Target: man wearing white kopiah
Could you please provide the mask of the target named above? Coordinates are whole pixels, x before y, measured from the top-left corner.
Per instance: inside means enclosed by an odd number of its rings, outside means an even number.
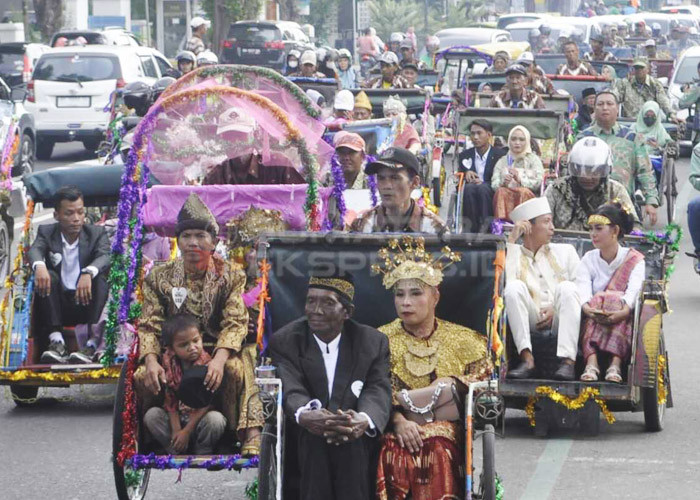
[[[553,376],[558,380],[575,380],[574,365],[577,353],[581,315],[581,304],[575,283],[576,270],[580,260],[574,246],[567,244],[550,243],[554,232],[552,213],[546,197],[539,197],[518,205],[510,214],[515,226],[508,241],[505,271],[506,275],[506,285],[504,293],[506,313],[515,344],[522,362],[514,369],[508,371],[508,378],[524,379],[533,377],[536,373],[535,360],[532,353],[531,332],[551,329],[557,334],[557,355],[562,362]],[[516,244],[521,235],[523,240],[522,245]]]

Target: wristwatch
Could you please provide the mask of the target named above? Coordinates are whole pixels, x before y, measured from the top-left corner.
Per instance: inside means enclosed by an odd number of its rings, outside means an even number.
[[[89,274],[93,279],[95,277],[90,269],[86,267],[86,268],[81,269],[80,273],[81,275],[85,274]]]

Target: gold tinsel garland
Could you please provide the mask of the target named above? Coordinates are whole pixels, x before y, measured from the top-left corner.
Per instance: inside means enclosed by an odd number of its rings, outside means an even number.
[[[111,367],[72,373],[60,372],[38,372],[30,370],[4,371],[0,371],[0,379],[14,382],[28,380],[36,380],[71,383],[90,380],[111,378],[118,379],[121,371],[121,366],[109,366]]]
[[[667,401],[667,392],[665,384],[665,379],[666,359],[663,354],[659,354],[657,364],[657,395],[659,405],[665,404]]]
[[[607,422],[611,424],[615,422],[615,417],[608,409],[604,400],[599,397],[600,392],[597,388],[587,387],[574,399],[561,394],[554,389],[548,386],[540,386],[535,389],[536,394],[547,397],[556,403],[561,405],[572,411],[581,409],[589,399],[593,399],[599,406]],[[525,410],[531,426],[535,427],[535,404],[539,397],[533,396],[528,399]]]

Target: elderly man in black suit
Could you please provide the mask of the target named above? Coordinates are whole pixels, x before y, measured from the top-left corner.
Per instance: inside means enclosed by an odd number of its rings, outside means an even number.
[[[37,310],[37,337],[44,346],[48,339],[48,350],[41,355],[41,363],[90,363],[98,346],[92,337],[83,349],[68,356],[62,333],[63,326],[80,324],[97,325],[108,296],[106,277],[110,262],[110,243],[104,227],[86,224],[83,195],[79,189],[73,186],[65,186],[56,191],[54,217],[57,223],[39,226],[37,237],[29,250],[28,255],[35,277],[35,298]]]
[[[307,500],[360,500],[373,498],[376,463],[372,458],[372,451],[389,418],[392,398],[389,371],[389,350],[387,337],[375,329],[352,321],[354,286],[349,275],[338,274],[328,278],[311,276],[305,304],[305,316],[287,325],[272,335],[270,345],[273,362],[278,368],[283,385],[285,413],[299,425],[298,459],[300,471],[300,498]]]
[[[490,221],[493,215],[493,191],[491,187],[491,179],[495,165],[500,158],[506,154],[507,149],[492,147],[493,127],[487,120],[477,119],[470,124],[470,136],[473,147],[462,151],[459,156],[459,172],[464,173],[463,212],[463,232],[487,232]]]

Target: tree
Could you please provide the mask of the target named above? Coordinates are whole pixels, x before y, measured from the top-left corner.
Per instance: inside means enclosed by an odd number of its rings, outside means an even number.
[[[43,41],[48,42],[53,34],[60,30],[63,26],[64,21],[63,12],[63,0],[33,0],[37,24],[41,32]]]
[[[418,4],[411,1],[381,0],[371,0],[368,5],[371,13],[371,26],[375,28],[379,37],[387,43],[391,33],[396,31],[405,32],[408,27],[412,26],[419,27],[422,23],[423,4]]]
[[[315,37],[317,41],[327,41],[329,34],[328,30],[329,20],[332,16],[333,13],[338,11],[338,0],[310,0],[310,13],[306,21],[315,28]]]
[[[216,51],[225,37],[230,23],[243,20],[256,20],[264,0],[204,0],[202,6],[207,15],[208,19],[212,20],[213,25],[212,44]]]

